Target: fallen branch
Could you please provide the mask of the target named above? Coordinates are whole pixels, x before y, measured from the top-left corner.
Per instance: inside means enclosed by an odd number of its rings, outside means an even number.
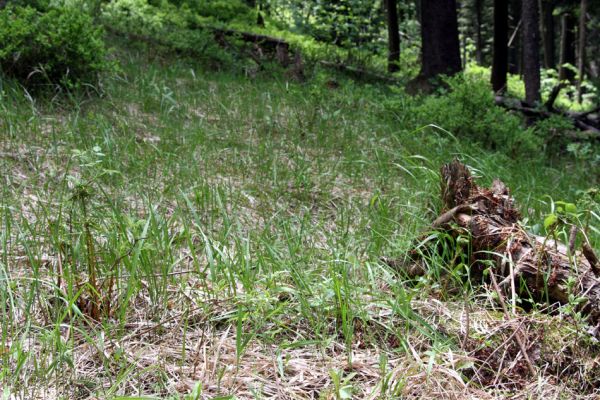
[[[553,88],[546,103],[544,105],[548,110],[553,111],[554,109],[554,104],[557,98],[564,86],[564,83],[561,82]]]
[[[586,132],[588,137],[596,139],[600,139],[600,120],[597,118],[592,118],[593,112],[576,113],[572,112],[562,111],[553,108],[554,100],[550,99],[547,103],[549,105],[548,109],[531,107],[527,104],[516,99],[512,99],[501,96],[495,96],[495,104],[506,109],[519,112],[526,116],[542,120],[550,117],[554,115],[559,115],[571,120],[576,128]]]

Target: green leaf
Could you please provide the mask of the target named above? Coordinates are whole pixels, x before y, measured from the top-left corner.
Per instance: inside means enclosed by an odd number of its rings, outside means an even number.
[[[340,398],[343,399],[351,399],[352,397],[352,386],[348,385],[341,388],[340,387],[339,394]]]
[[[577,213],[577,207],[575,204],[571,203],[566,203],[565,206],[565,210],[567,213],[571,213],[573,214]]]
[[[546,230],[547,230],[552,227],[558,223],[558,217],[554,214],[550,214],[545,218],[544,222],[544,226]]]

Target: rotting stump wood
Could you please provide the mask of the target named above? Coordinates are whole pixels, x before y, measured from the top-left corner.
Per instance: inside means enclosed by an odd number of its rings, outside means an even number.
[[[500,289],[512,295],[530,296],[538,301],[548,301],[552,304],[568,304],[571,295],[584,300],[577,304],[577,310],[587,317],[595,335],[599,334],[600,316],[600,286],[598,258],[584,237],[583,252],[571,251],[568,246],[551,239],[530,234],[519,224],[520,214],[505,184],[499,180],[494,181],[490,189],[477,186],[466,165],[455,160],[441,168],[441,181],[444,211],[433,223],[433,229],[446,231],[455,236],[468,233],[472,251],[471,268],[480,271],[492,265],[491,271],[497,280]],[[416,263],[406,268],[408,275],[423,275],[426,271]],[[415,260],[419,252],[415,251],[411,254]]]

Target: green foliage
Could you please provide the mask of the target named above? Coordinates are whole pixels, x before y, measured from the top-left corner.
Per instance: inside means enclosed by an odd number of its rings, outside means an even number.
[[[152,45],[165,47],[169,51],[175,51],[179,53],[192,55],[196,58],[222,65],[229,65],[235,62],[232,54],[226,52],[217,45],[211,32],[201,28],[202,22],[199,15],[193,12],[186,3],[180,7],[165,1],[156,7],[145,0],[115,0],[103,6],[101,17],[102,22],[117,34],[132,34],[146,39]]]
[[[553,115],[548,118],[537,122],[533,129],[538,136],[543,139],[546,153],[551,154],[560,154],[565,152],[570,141],[570,140],[567,134],[575,129],[572,122],[568,119],[559,115]]]
[[[201,16],[213,18],[218,21],[227,22],[238,20],[245,21],[256,21],[256,13],[240,0],[197,0],[194,2],[195,7],[191,7],[191,9],[198,12]]]
[[[38,11],[30,7],[10,6],[0,12],[0,67],[4,75],[18,79],[23,84],[29,87],[37,86],[41,84],[57,84],[70,88],[86,83],[96,84],[99,73],[107,69],[109,65],[105,59],[106,52],[102,37],[102,30],[94,25],[91,17],[75,8],[68,7],[54,8],[44,13]]]
[[[535,134],[534,130],[523,128],[521,119],[517,116],[508,113],[494,104],[493,94],[488,83],[477,78],[468,76],[464,77],[447,78],[448,90],[436,95],[425,98],[422,104],[415,109],[417,123],[422,125],[427,124],[434,124],[444,128],[454,134],[460,139],[475,140],[488,148],[504,152],[512,156],[538,152],[543,146],[542,140]]]
[[[578,191],[578,198],[575,203],[564,201],[555,201],[548,195],[550,212],[546,214],[543,221],[543,232],[540,225],[533,226],[533,230],[537,233],[543,233],[556,239],[560,239],[564,243],[571,243],[570,235],[573,227],[584,233],[581,237],[577,238],[576,247],[580,246],[582,242],[587,242],[593,246],[597,246],[598,236],[600,232],[598,229],[598,222],[600,222],[600,191],[595,188]]]
[[[577,68],[569,64],[565,64],[565,67],[573,71],[576,77],[574,82],[565,81],[562,82],[563,87],[555,102],[555,106],[560,108],[576,110],[584,110],[594,106],[598,100],[598,96],[599,92],[597,87],[595,87],[593,82],[587,79],[582,82],[582,89],[584,93],[582,104],[577,101],[577,87],[575,81],[579,80]],[[558,71],[554,69],[541,69],[541,90],[543,98],[547,98],[556,86],[561,83],[558,77]]]
[[[170,14],[167,11],[151,5],[145,0],[115,0],[104,5],[102,12],[102,16],[105,23],[115,29],[127,32],[134,32],[140,34],[149,34],[158,33],[164,28],[167,23],[178,25],[182,25],[181,21],[173,18],[169,18]]]
[[[382,49],[382,40],[385,30],[385,16],[381,1],[368,2],[357,0],[319,1],[280,0],[271,2],[278,12],[274,16],[280,21],[292,25],[299,31],[325,42],[348,48],[359,46],[375,51]]]
[[[256,11],[240,0],[148,0],[148,2],[144,1],[141,2],[160,9],[167,10],[171,13],[179,13],[184,12],[205,19],[205,22],[228,23],[252,23],[256,21]]]

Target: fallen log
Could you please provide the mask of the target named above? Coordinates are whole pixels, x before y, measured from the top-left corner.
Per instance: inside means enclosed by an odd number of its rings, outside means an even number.
[[[558,110],[553,107],[554,99],[548,102],[550,107],[544,108],[535,108],[517,99],[512,99],[501,96],[495,96],[495,104],[506,109],[519,112],[526,116],[542,120],[550,117],[553,115],[559,115],[571,120],[576,128],[582,131],[585,131],[588,137],[600,139],[600,118],[592,116],[597,113],[595,109],[588,112],[578,113]]]
[[[588,317],[588,323],[597,331],[600,321],[600,265],[594,251],[584,239],[583,252],[571,251],[568,246],[548,238],[530,234],[519,224],[520,214],[508,189],[500,180],[495,180],[491,188],[484,188],[477,185],[465,165],[456,160],[441,167],[442,195],[445,211],[433,222],[433,229],[446,231],[454,236],[467,234],[470,239],[472,259],[470,264],[474,273],[480,273],[487,269],[499,280],[499,287],[504,290],[510,287],[512,296],[528,296],[537,301],[563,305],[569,303],[570,299],[581,298],[581,302],[575,305],[577,311]],[[417,249],[411,253],[414,262],[403,267],[408,275],[421,275],[426,273],[424,265],[417,267],[419,254],[423,254],[423,249]]]

